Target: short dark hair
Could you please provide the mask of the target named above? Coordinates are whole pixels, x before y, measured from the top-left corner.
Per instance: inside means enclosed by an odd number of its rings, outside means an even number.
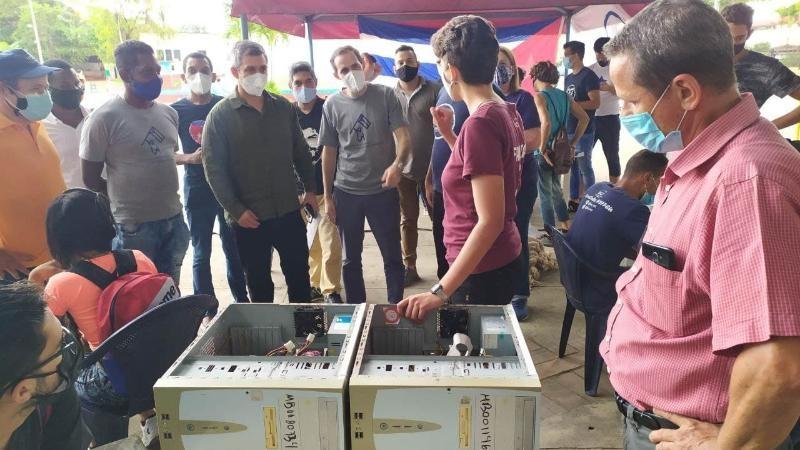
[[[314,80],[318,79],[317,78],[314,70],[310,63],[304,61],[293,63],[290,69],[290,79],[296,74],[302,72],[309,72]]]
[[[627,56],[632,67],[635,83],[658,97],[678,74],[691,74],[702,84],[721,92],[736,84],[733,61],[733,44],[728,25],[719,13],[701,0],[656,0],[634,17],[604,48],[604,53],[610,58],[623,55]]]
[[[607,37],[602,37],[597,39],[594,43],[593,48],[595,53],[603,53],[603,48],[611,39]]]
[[[530,71],[530,75],[533,80],[539,80],[543,82],[552,84],[554,85],[558,83],[560,76],[558,68],[550,61],[541,61],[534,66]]]
[[[48,75],[48,80],[51,84],[53,81],[55,76],[59,73],[72,70],[72,66],[64,60],[58,59],[53,59],[46,61],[43,65],[60,69],[61,70],[50,72]]]
[[[404,45],[399,46],[395,51],[395,54],[402,52],[409,51],[415,54],[416,56],[416,53],[413,47],[404,44]]]
[[[13,383],[28,374],[38,363],[40,356],[46,345],[47,339],[43,332],[46,306],[41,288],[25,280],[8,285],[0,285],[0,359],[2,363],[0,367],[0,397],[7,390],[13,388]]]
[[[668,163],[666,155],[645,150],[640,150],[633,155],[628,161],[626,165],[624,175],[630,177],[648,173],[661,176],[664,172]]]
[[[722,9],[721,14],[726,21],[738,25],[746,25],[748,29],[752,29],[754,11],[752,7],[744,3],[736,3],[727,6]]]
[[[51,255],[61,267],[68,268],[84,254],[88,252],[110,252],[112,240],[115,236],[114,220],[111,211],[108,199],[102,194],[85,189],[72,189],[60,195],[52,202],[47,211],[46,220],[46,232],[48,245]]]
[[[183,60],[182,66],[183,68],[183,72],[185,72],[187,68],[188,62],[191,59],[204,59],[208,64],[211,71],[213,72],[213,65],[210,59],[205,52],[198,51],[196,52],[192,52],[187,55]]]
[[[115,63],[118,69],[123,70],[131,70],[137,66],[139,55],[153,55],[154,53],[153,48],[144,42],[136,40],[128,40],[121,43],[115,48],[114,53]]]
[[[233,67],[240,68],[242,59],[246,56],[255,56],[266,55],[266,53],[263,46],[256,42],[248,40],[241,40],[235,43],[232,54]]]
[[[354,47],[350,45],[345,45],[338,48],[334,50],[330,59],[330,63],[335,72],[337,70],[334,62],[335,58],[346,53],[352,52],[360,63],[363,64],[363,58],[358,50]],[[375,62],[374,58],[373,56],[372,61]]]
[[[577,54],[582,60],[585,54],[585,43],[578,41],[570,41],[564,44],[563,49],[569,49],[573,53]]]
[[[498,62],[499,45],[496,35],[495,27],[485,19],[479,16],[471,15],[462,15],[454,18],[449,21],[432,36],[431,43],[435,56],[440,59],[445,58],[447,62],[457,68],[461,74],[465,83],[472,85],[488,84],[493,81]]]

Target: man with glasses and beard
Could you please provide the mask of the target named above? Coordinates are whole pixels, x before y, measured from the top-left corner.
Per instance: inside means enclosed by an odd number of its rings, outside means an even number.
[[[3,362],[0,366],[0,450],[82,450],[88,447],[91,437],[80,417],[80,405],[73,385],[82,353],[81,348],[73,335],[61,326],[57,318],[47,309],[41,291],[31,283],[21,282],[0,287],[0,358]]]

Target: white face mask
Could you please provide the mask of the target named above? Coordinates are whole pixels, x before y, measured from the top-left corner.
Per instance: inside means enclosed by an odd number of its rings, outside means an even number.
[[[191,75],[187,78],[187,82],[190,88],[191,92],[198,95],[204,95],[209,93],[211,88],[212,81],[212,77],[209,75],[201,73],[198,73]]]
[[[363,70],[352,70],[346,74],[342,80],[344,86],[350,91],[351,95],[353,95],[361,92],[366,86],[365,74],[364,74]]]
[[[268,81],[268,75],[266,74],[256,73],[239,79],[240,86],[242,87],[247,94],[254,96],[260,96],[262,93]]]
[[[441,67],[441,66],[437,64],[437,70],[438,72],[444,88],[450,98],[453,99],[452,88],[452,82],[447,80],[445,76],[444,71]]]

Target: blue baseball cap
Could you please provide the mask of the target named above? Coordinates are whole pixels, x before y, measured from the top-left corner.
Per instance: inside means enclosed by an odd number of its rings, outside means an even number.
[[[26,51],[22,49],[13,49],[0,52],[0,80],[11,80],[37,78],[61,69],[47,66],[41,64]]]

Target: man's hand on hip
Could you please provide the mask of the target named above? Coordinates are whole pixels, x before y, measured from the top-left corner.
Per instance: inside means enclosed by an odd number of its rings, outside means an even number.
[[[254,229],[259,227],[260,223],[256,215],[250,210],[246,210],[239,218],[237,222],[240,227],[245,228]]]
[[[395,162],[389,167],[385,170],[382,179],[384,189],[385,188],[393,188],[397,187],[401,179],[401,170],[398,164]]]
[[[711,450],[716,448],[717,437],[722,426],[704,422],[663,411],[655,410],[654,412],[658,415],[669,420],[680,427],[674,430],[668,429],[657,430],[650,433],[649,438],[656,446],[656,450]]]

